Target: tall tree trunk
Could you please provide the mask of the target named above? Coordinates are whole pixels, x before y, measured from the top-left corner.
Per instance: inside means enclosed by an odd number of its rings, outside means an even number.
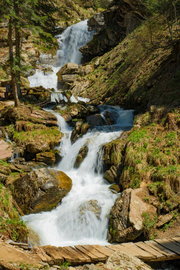
[[[15,21],[14,27],[15,29],[15,53],[16,65],[18,68],[18,70],[16,72],[16,82],[18,91],[18,95],[19,97],[23,96],[21,94],[20,84],[21,76],[20,67],[21,69],[21,39],[20,28],[19,24],[18,19],[13,20]],[[17,18],[19,18],[20,14],[19,13],[19,4],[17,0],[15,0],[14,3],[14,10]]]
[[[14,61],[13,44],[13,27],[12,18],[9,19],[8,28],[8,38],[9,54],[9,62],[10,66],[11,80],[11,85],[14,98],[16,108],[20,104],[17,91],[16,82],[15,74],[14,69]]]

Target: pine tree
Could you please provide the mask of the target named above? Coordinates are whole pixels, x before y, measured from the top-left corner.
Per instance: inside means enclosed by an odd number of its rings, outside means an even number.
[[[37,34],[47,42],[52,43],[52,37],[53,31],[56,22],[52,15],[57,10],[54,4],[54,0],[0,0],[0,16],[8,22],[8,36],[9,58],[9,62],[11,78],[11,84],[15,102],[15,106],[18,106],[20,104],[19,99],[21,96],[21,90],[20,86],[21,82],[22,60],[21,54],[22,32],[27,29],[29,29]]]

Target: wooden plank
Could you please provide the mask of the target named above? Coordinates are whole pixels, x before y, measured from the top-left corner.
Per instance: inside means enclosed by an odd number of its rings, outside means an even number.
[[[178,258],[179,256],[171,251],[160,245],[156,242],[151,240],[149,241],[145,241],[145,243],[149,246],[150,246],[159,252],[166,256],[166,260],[169,260]]]
[[[74,255],[74,253],[70,252],[71,251],[65,249],[65,247],[58,247],[58,249],[61,255],[67,262],[74,263],[79,263],[79,258]]]
[[[172,238],[174,242],[175,241],[179,246],[180,244],[180,237],[174,237]]]
[[[104,246],[107,248],[111,249],[111,250],[116,252],[117,251],[126,252],[124,247],[122,246],[121,245],[121,244],[117,245],[110,245]]]
[[[158,243],[164,247],[172,251],[178,255],[180,255],[180,246],[170,239],[155,239],[154,241]]]
[[[133,255],[141,259],[146,260],[150,260],[156,257],[152,254],[149,254],[151,253],[145,251],[137,246],[133,243],[125,243],[121,245],[126,248],[129,255],[130,253],[131,255],[131,251],[132,252],[137,255]]]
[[[82,252],[86,255],[90,257],[92,262],[105,262],[107,260],[107,256],[106,256],[103,254],[99,252],[94,248],[92,247],[94,246],[86,245],[80,245],[76,246],[76,249],[80,250]]]
[[[139,247],[140,248],[141,248],[147,252],[148,252],[153,255],[154,255],[157,260],[162,259],[165,257],[166,257],[166,256],[154,249],[143,242],[138,242],[134,244]]]
[[[97,250],[103,254],[108,257],[112,255],[114,252],[113,250],[108,248],[104,246],[94,245],[93,247]]]
[[[52,258],[46,254],[46,253],[43,248],[44,247],[34,247],[32,251],[33,251],[33,253],[37,254],[42,261],[45,262],[50,263],[52,260]]]
[[[79,258],[79,262],[82,263],[90,263],[91,261],[91,259],[83,253],[75,248],[76,247],[65,247],[65,250],[69,250],[67,251],[74,253],[72,254],[76,254],[74,255]]]
[[[80,251],[91,259],[91,262],[97,262],[98,261],[96,256],[93,256],[95,255],[85,249],[84,246],[76,245],[76,249]]]
[[[51,246],[44,246],[42,247],[46,254],[52,258],[53,262],[53,263],[57,264],[65,262],[64,261],[63,255],[62,257],[57,247]]]
[[[90,252],[100,259],[102,261],[106,261],[107,260],[107,256],[104,254],[95,249],[93,245],[84,245],[83,247]]]
[[[129,255],[137,257],[137,248],[136,250],[131,248],[130,250],[129,246],[127,250],[127,247],[123,246],[123,244],[118,244],[120,245],[117,245],[105,246],[108,247],[116,252],[118,251],[126,254],[131,254]]]

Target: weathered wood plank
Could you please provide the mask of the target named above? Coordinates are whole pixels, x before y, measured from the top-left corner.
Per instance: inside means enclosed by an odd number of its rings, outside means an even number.
[[[92,262],[105,262],[107,260],[107,256],[106,256],[103,254],[99,252],[94,248],[92,247],[94,246],[86,245],[79,245],[75,247],[77,248],[76,249],[80,250],[82,252],[86,255],[87,255],[91,258]]]
[[[121,247],[121,243],[120,245],[109,245],[105,247],[108,248],[115,252],[118,251],[124,253],[126,253],[127,252],[125,248],[122,246]]]
[[[57,247],[51,246],[44,246],[42,247],[46,254],[50,257],[54,264],[59,264],[64,262],[64,260],[63,255],[62,257]]]
[[[97,250],[103,254],[108,257],[112,255],[114,252],[114,251],[104,246],[94,245],[93,247]]]
[[[80,262],[83,263],[90,263],[91,261],[90,257],[86,256],[85,254],[78,250],[74,247],[66,247],[66,251],[67,249],[68,251],[73,253],[73,255],[74,253],[76,257],[78,257]]]
[[[79,257],[77,257],[74,253],[69,251],[69,250],[64,247],[58,247],[58,249],[61,255],[65,260],[65,261],[75,264],[80,262]]]
[[[172,240],[175,241],[179,246],[180,244],[180,237],[173,237]]]
[[[154,241],[166,248],[172,251],[178,255],[180,255],[180,246],[173,241],[170,240],[172,239],[155,239]]]
[[[139,242],[135,243],[135,245],[149,253],[156,257],[156,260],[162,259],[166,257],[166,256],[161,253],[158,251],[147,245],[146,243],[142,242]],[[154,257],[153,258],[154,260]]]
[[[158,244],[157,242],[151,240],[149,241],[145,241],[145,243],[153,248],[159,252],[166,256],[166,260],[177,259],[179,258],[179,256],[173,252]],[[165,260],[164,258],[163,260]]]
[[[121,245],[124,247],[125,247],[128,252],[128,254],[132,255],[131,254],[131,252],[135,252],[133,253],[137,255],[134,255],[139,258],[144,260],[147,259],[145,260],[149,260],[156,257],[152,254],[149,254],[151,253],[145,251],[137,246],[133,243],[125,243]]]

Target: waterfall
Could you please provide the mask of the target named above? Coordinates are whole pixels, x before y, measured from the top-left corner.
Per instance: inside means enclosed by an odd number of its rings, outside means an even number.
[[[79,49],[85,45],[86,45],[86,43],[92,39],[94,32],[92,31],[88,31],[87,20],[85,20],[71,26],[66,29],[61,35],[57,36],[59,44],[60,44],[60,49],[58,50],[57,55],[59,60],[57,64],[60,66],[62,66],[69,62],[79,64],[81,64],[82,55]]]
[[[62,66],[69,62],[74,63],[80,64],[81,62],[82,55],[79,49],[92,39],[94,32],[92,31],[88,31],[87,20],[83,21],[68,27],[62,34],[57,36],[58,44],[59,42],[59,49],[57,52],[56,60],[57,59],[56,63],[48,65],[43,64],[44,67],[48,67],[52,69],[52,72],[46,74],[41,70],[37,69],[34,75],[29,77],[30,86],[33,87],[42,86],[45,88],[52,88],[56,90],[57,90],[57,76],[56,74]],[[41,59],[45,58],[47,63],[47,58],[45,55],[41,55]]]
[[[98,160],[98,156],[102,145],[111,141],[119,137],[122,131],[117,131],[109,132],[111,126],[104,126],[102,131],[95,130],[89,132],[73,144],[71,144],[70,138],[71,134],[71,130],[67,125],[64,119],[56,113],[54,113],[57,117],[60,128],[65,135],[59,149],[63,157],[61,163],[54,169],[63,171],[72,179],[73,183],[72,189],[67,196],[63,199],[61,204],[55,209],[49,212],[45,212],[28,215],[22,218],[28,225],[31,228],[39,235],[41,244],[46,245],[65,246],[81,244],[107,244],[106,235],[107,235],[108,215],[112,206],[117,196],[110,191],[109,186],[104,180],[100,170],[102,161]],[[115,125],[120,124],[119,119],[123,120],[123,126],[125,126],[125,122],[127,118],[128,127],[130,119],[132,124],[133,115],[132,111],[126,111],[126,115],[124,111],[118,107],[113,107],[107,106],[106,111],[114,112],[117,120]],[[78,152],[84,145],[88,145],[88,153],[78,169],[73,168]]]
[[[73,184],[72,189],[57,207],[51,211],[28,215],[24,216],[23,219],[27,224],[31,228],[39,235],[41,245],[49,245],[62,246],[82,244],[107,244],[106,238],[108,223],[108,215],[117,195],[111,192],[108,185],[103,178],[102,173],[102,162],[101,158],[102,154],[102,145],[118,138],[123,130],[132,126],[133,112],[124,110],[118,107],[106,106],[101,106],[101,114],[103,118],[107,112],[112,114],[114,124],[101,127],[96,127],[85,135],[72,144],[70,139],[72,131],[63,118],[58,114],[52,111],[57,117],[59,128],[64,134],[59,150],[62,156],[62,160],[55,169],[64,171],[72,180]],[[80,63],[82,58],[79,48],[92,38],[93,33],[87,30],[87,22],[85,21],[69,27],[58,37],[60,48],[57,53],[58,61],[56,66],[51,66],[53,69],[53,73],[49,75],[44,75],[41,71],[37,71],[34,76],[28,77],[32,86],[37,86],[42,85],[47,88],[52,87],[56,89],[57,79],[55,74],[60,67],[68,62]],[[80,150],[84,146],[88,146],[88,152],[86,156],[78,169],[74,168],[74,164],[77,156]]]

